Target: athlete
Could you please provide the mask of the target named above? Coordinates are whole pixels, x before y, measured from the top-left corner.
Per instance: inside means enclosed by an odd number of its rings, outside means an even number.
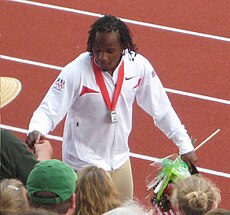
[[[50,88],[48,92],[39,106],[35,111],[29,125],[29,133],[26,140],[29,145],[33,144],[39,135],[45,135],[55,128],[60,121],[66,116],[63,137],[62,153],[64,162],[68,163],[77,171],[86,166],[93,165],[103,168],[110,173],[111,177],[117,188],[125,198],[133,198],[133,183],[131,167],[129,156],[128,138],[132,128],[132,109],[135,97],[139,106],[143,108],[154,120],[156,126],[169,138],[178,146],[181,157],[188,165],[193,164],[197,161],[193,146],[185,128],[181,123],[170,102],[158,76],[149,61],[139,53],[132,39],[132,35],[126,24],[119,19],[111,15],[105,15],[97,20],[92,24],[89,34],[87,45],[87,52],[81,54],[64,68]]]

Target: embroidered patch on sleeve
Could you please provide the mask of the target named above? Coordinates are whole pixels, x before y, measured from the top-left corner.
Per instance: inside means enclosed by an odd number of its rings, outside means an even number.
[[[65,83],[65,81],[63,79],[59,78],[58,78],[54,84],[54,89],[58,91],[59,92],[60,92],[64,89]]]

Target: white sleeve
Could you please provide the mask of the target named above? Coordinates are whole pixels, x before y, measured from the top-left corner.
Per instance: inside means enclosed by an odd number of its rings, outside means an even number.
[[[55,128],[57,124],[61,121],[69,110],[71,106],[78,91],[77,88],[77,83],[79,83],[78,78],[76,72],[71,64],[70,64],[65,67],[51,86],[46,95],[39,106],[34,112],[29,125],[29,132],[36,130],[40,132],[45,135]]]
[[[191,142],[191,140],[187,133],[187,131],[184,126],[185,125],[182,125],[180,120],[179,118],[172,107],[171,105],[168,110],[162,117],[154,120],[155,125],[170,139],[176,144],[179,149],[179,153],[182,154],[188,153],[189,152],[193,150],[194,148]]]
[[[52,128],[52,122],[51,120],[46,113],[41,110],[39,106],[34,112],[29,124],[29,132],[36,130],[43,134],[43,135],[47,135]]]
[[[140,83],[136,96],[138,105],[142,108],[149,114],[152,116],[155,124],[164,134],[176,144],[179,149],[179,153],[182,154],[188,153],[194,149],[190,139],[184,126],[175,112],[171,104],[163,86],[159,78],[155,73],[152,67],[150,65],[147,72],[146,70],[144,76]]]

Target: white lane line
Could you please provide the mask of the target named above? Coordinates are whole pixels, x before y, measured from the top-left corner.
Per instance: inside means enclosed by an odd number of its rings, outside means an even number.
[[[196,168],[201,172],[207,173],[213,175],[219,176],[221,177],[230,178],[230,174],[218,171],[207,169],[199,167]],[[131,157],[141,159],[155,162],[159,160],[161,158],[152,157],[139,154],[135,153],[130,153],[130,155]],[[28,130],[15,127],[5,125],[1,124],[0,123],[0,128],[7,129],[9,130],[18,132],[26,134],[28,133]],[[59,141],[62,141],[63,139],[64,138],[52,135],[46,135],[47,138]]]
[[[165,88],[166,92],[168,92],[172,93],[186,96],[200,99],[216,102],[224,104],[230,105],[230,100],[226,100],[213,97],[202,95],[192,93],[178,90],[173,89]]]
[[[39,62],[23,59],[9,56],[4,55],[0,55],[0,59],[2,59],[16,62],[21,63],[28,64],[30,65],[42,67],[56,70],[62,70],[63,68],[64,67],[54,66],[56,65],[47,64]]]
[[[218,171],[207,169],[199,167],[197,167],[198,171],[206,173],[213,175],[229,178],[230,178],[230,174],[228,173],[226,173]],[[130,153],[131,157],[132,157],[145,160],[156,162],[159,161],[160,158],[157,158],[143,155],[134,153]]]
[[[230,42],[230,38],[219,36],[203,33],[197,32],[181,29],[170,27],[160,25],[149,23],[133,20],[122,18],[120,19],[123,20],[123,21],[129,23],[142,26],[153,28],[169,31],[174,32],[191,35],[201,37],[212,39],[219,40],[227,42]],[[59,6],[48,4],[36,2],[25,0],[10,0],[10,1],[27,4],[46,8],[59,10],[68,12],[80,14],[88,16],[99,17],[103,16],[101,14],[90,12],[84,11],[70,8]]]
[[[230,105],[230,100],[226,100],[212,97],[203,95],[196,94],[188,92],[177,90],[173,89],[165,88],[166,92],[182,95],[191,97],[201,99],[219,103],[226,104]],[[58,66],[47,64],[34,61],[18,58],[5,55],[0,55],[0,59],[2,59],[16,62],[21,63],[23,63],[38,66],[46,68],[58,70],[62,70],[64,68]]]

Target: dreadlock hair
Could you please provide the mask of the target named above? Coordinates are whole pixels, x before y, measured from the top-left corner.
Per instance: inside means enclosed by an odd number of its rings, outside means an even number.
[[[131,53],[131,51],[137,52],[137,48],[136,46],[133,42],[132,38],[132,34],[127,25],[122,21],[118,18],[114,16],[110,15],[104,15],[104,16],[100,18],[91,25],[91,28],[88,33],[89,33],[89,35],[87,43],[87,50],[92,56],[92,49],[95,41],[95,37],[97,32],[113,32],[111,31],[118,32],[120,36],[121,45],[122,44],[124,48],[124,49],[128,49],[128,52]]]

